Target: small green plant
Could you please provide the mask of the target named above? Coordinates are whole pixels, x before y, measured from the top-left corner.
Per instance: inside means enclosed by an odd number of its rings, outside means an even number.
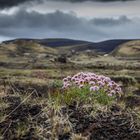
[[[89,91],[88,87],[80,89],[76,88],[72,88],[70,89],[71,90],[65,91],[62,93],[57,93],[57,95],[55,97],[55,102],[57,102],[59,104],[68,104],[68,105],[73,103],[74,102],[83,103],[87,104],[86,103],[94,104],[95,103],[99,103],[103,105],[108,105],[112,103],[115,99],[115,97],[113,96],[109,96],[104,92],[100,91],[98,92],[94,92],[90,93],[90,89]]]
[[[117,99],[118,98],[115,98],[120,96],[122,91],[121,90],[120,86],[109,78],[102,75],[97,75],[93,73],[85,73],[81,72],[71,77],[72,76],[69,76],[63,79],[63,84],[62,93],[57,93],[56,97],[55,95],[55,100],[60,103],[71,104],[71,103],[76,101],[77,102],[94,103],[96,102],[100,104],[107,105],[111,103]]]

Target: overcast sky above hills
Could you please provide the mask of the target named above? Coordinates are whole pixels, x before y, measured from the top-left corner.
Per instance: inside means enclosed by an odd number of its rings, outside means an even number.
[[[86,40],[93,41],[97,41],[109,39],[125,39],[132,38],[130,39],[140,38],[140,9],[139,11],[140,4],[140,0],[80,0],[0,0],[0,41],[17,38],[52,38],[56,37],[61,38],[68,38]]]

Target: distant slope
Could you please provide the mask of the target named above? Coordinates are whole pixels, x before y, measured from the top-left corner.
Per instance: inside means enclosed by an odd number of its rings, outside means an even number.
[[[117,56],[130,56],[135,57],[136,56],[140,56],[140,40],[136,40],[134,41],[130,41],[123,44],[122,44],[115,49],[112,53],[112,55]]]
[[[40,44],[34,40],[29,39],[28,41],[28,39],[24,40],[23,39],[21,40],[14,40],[6,41],[1,44],[0,45],[0,56],[1,56],[0,58],[7,57],[15,57],[29,55],[27,56],[42,54],[57,54],[57,50],[50,47],[44,46]]]
[[[131,40],[125,40],[121,39],[123,40],[110,40],[104,41],[97,43],[94,44],[94,49],[95,49],[102,52],[109,53],[115,49],[116,48],[123,43],[125,43]],[[92,49],[92,46],[91,47]]]
[[[43,39],[39,41],[40,44],[45,45],[56,48],[57,47],[63,47],[77,45],[87,44],[90,43],[90,42],[78,40],[67,39],[61,38],[53,38],[51,39]]]
[[[52,47],[54,48],[68,46],[79,45],[91,43],[91,42],[79,40],[68,39],[62,38],[55,38],[41,39],[28,39],[20,38],[22,39],[18,39],[5,41],[2,42],[6,44],[15,42],[16,44],[16,41],[21,41],[32,42],[30,41],[35,42],[42,45]]]
[[[93,50],[97,52],[109,53],[113,51],[115,49],[120,45],[129,41],[132,41],[130,40],[109,40],[105,41],[94,43],[87,42],[87,44],[78,45],[73,47],[72,45],[72,48],[68,48],[71,49],[73,49],[77,51],[78,51]]]
[[[35,49],[36,48],[38,53],[41,53],[41,49],[43,53],[44,52],[49,53],[66,52],[71,51],[73,50],[79,52],[89,50],[93,51],[97,53],[105,53],[109,54],[110,53],[115,55],[116,53],[117,55],[117,50],[118,46],[120,46],[125,43],[133,41],[135,42],[137,40],[132,39],[126,40],[127,39],[109,40],[100,42],[94,43],[96,42],[90,42],[86,41],[76,40],[61,38],[51,38],[47,39],[18,39],[6,41],[5,41],[2,43],[9,46],[13,46],[10,44],[13,44],[20,48],[24,46],[26,51],[31,47]],[[35,46],[37,47],[32,47]],[[131,43],[130,45],[132,45]],[[24,51],[24,48],[23,49]]]

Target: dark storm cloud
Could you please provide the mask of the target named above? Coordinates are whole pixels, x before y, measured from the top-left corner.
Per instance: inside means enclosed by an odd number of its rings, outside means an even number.
[[[126,2],[124,1],[136,1],[134,0],[52,0],[55,1],[66,1],[75,2],[79,2],[90,1],[103,2],[111,2],[122,1]]]
[[[66,14],[62,12],[58,11],[54,12],[55,13],[42,14],[32,11],[34,12],[28,12],[24,10],[19,10],[18,12],[13,15],[0,14],[0,28],[7,28],[24,27],[35,28],[48,27],[54,29],[65,28],[65,26],[69,26],[78,24],[82,21],[79,19],[75,16],[70,14]]]
[[[60,37],[73,38],[87,40],[102,40],[108,38],[121,38],[119,37],[126,38],[134,38],[140,36],[140,31],[138,31],[140,22],[138,18],[135,22],[135,20],[132,20],[125,16],[122,16],[117,19],[111,18],[97,18],[89,20],[88,20],[84,18],[80,18],[73,14],[66,13],[60,12],[62,11],[57,11],[53,13],[41,14],[37,12],[28,12],[24,10],[19,10],[19,11],[12,15],[0,14],[0,36],[11,37],[11,38],[28,37],[42,38],[49,37]]]
[[[73,2],[82,2],[89,1],[104,2],[110,2],[123,1],[123,2],[126,1],[136,1],[134,0],[0,0],[0,7],[1,9],[6,8],[8,8],[19,5],[20,4],[22,4],[26,2],[36,2],[51,1],[58,1]]]
[[[42,1],[40,0],[0,0],[0,8],[9,8],[15,6],[19,6],[17,5],[22,4],[26,2],[31,2]]]
[[[52,13],[42,14],[34,11],[30,12],[26,12],[28,11],[21,9],[23,10],[20,10],[14,14],[12,15],[0,14],[0,28],[19,27],[29,27],[33,28],[40,27],[48,27],[54,29],[64,28],[66,27],[68,28],[77,26],[86,24],[89,25],[98,25],[102,26],[107,25],[118,25],[128,23],[132,21],[126,16],[120,16],[120,17],[116,19],[112,18],[94,18],[90,20],[88,20],[84,18],[80,18],[75,15],[76,14],[64,13],[58,10],[56,12]]]

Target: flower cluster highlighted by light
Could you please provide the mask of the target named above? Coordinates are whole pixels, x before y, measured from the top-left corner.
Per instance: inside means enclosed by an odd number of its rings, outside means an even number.
[[[110,78],[103,75],[98,75],[94,73],[88,72],[80,72],[75,75],[71,76],[67,76],[67,77],[63,79],[63,89],[69,89],[71,87],[79,87],[77,88],[81,89],[85,87],[89,87],[89,91],[92,92],[100,93],[99,92],[99,91],[103,91],[109,95],[107,96],[112,96],[118,94],[118,95],[122,93],[122,91],[120,85],[119,85],[110,79]]]

